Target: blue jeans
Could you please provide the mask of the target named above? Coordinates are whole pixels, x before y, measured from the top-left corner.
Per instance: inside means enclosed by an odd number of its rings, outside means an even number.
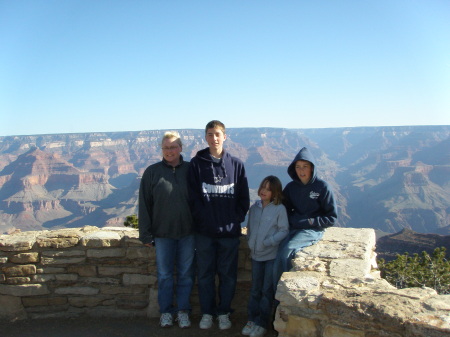
[[[195,244],[197,257],[198,281],[199,300],[201,308],[202,314],[218,315],[232,313],[231,303],[235,293],[237,278],[238,256],[238,250],[240,242],[239,238],[213,238],[196,233],[195,238]],[[216,286],[215,277],[217,273],[219,280],[218,294],[219,302],[216,306]]]
[[[155,238],[156,257],[158,286],[158,302],[161,313],[174,313],[182,310],[191,311],[190,297],[194,282],[194,261],[195,249],[194,244],[195,240],[193,234],[180,239],[160,238]],[[176,266],[176,298],[175,300],[177,307],[174,306],[174,276]]]
[[[257,325],[267,329],[271,320],[272,307],[274,302],[273,270],[274,262],[276,260],[260,261],[256,261],[252,259],[252,284],[248,307],[248,320],[253,322]]]
[[[275,291],[279,280],[283,272],[289,271],[292,267],[292,260],[295,256],[297,252],[320,241],[323,236],[324,232],[320,230],[306,229],[301,229],[297,230],[291,230],[286,238],[281,242],[274,265],[273,274],[273,283]]]

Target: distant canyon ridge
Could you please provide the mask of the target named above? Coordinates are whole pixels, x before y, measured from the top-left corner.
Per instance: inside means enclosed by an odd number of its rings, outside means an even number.
[[[271,174],[278,176],[284,185],[291,180],[285,171],[301,147],[308,146],[318,162],[318,174],[333,186],[338,201],[339,213],[338,227],[373,228],[390,234],[409,229],[419,233],[450,234],[450,126],[399,126],[395,127],[370,127],[307,129],[255,128],[235,128],[227,130],[226,150],[244,161],[253,200],[257,199],[256,191],[262,178]],[[137,214],[137,199],[141,175],[147,166],[161,160],[160,140],[166,130],[148,130],[144,131],[10,136],[0,137],[0,233],[9,233],[19,229],[23,231],[86,226],[121,226],[128,215]],[[179,130],[184,144],[182,155],[189,161],[199,150],[206,147],[203,129]]]

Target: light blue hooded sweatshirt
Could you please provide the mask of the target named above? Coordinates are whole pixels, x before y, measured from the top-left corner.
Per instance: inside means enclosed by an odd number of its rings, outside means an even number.
[[[271,202],[263,209],[261,200],[257,200],[251,207],[249,213],[247,225],[247,237],[252,259],[256,261],[266,261],[274,259],[276,258],[279,243],[286,237],[289,231],[289,225],[286,210],[283,204],[276,205]]]

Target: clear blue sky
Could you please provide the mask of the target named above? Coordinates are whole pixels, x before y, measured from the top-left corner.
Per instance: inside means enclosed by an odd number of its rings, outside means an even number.
[[[158,129],[202,129],[210,119],[219,119],[229,127],[264,127],[307,128],[400,125],[450,125],[450,0],[356,0],[352,1],[256,0],[199,1],[195,0],[123,0],[0,0],[0,136],[105,131],[128,131]]]

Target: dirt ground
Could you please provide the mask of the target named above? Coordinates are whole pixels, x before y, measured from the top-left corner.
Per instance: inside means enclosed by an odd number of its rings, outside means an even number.
[[[228,330],[219,330],[218,325],[216,321],[211,329],[205,330],[199,329],[198,325],[200,318],[195,316],[191,318],[192,323],[192,327],[187,329],[181,329],[176,325],[169,328],[160,328],[158,318],[83,318],[67,319],[39,319],[18,321],[13,323],[0,322],[0,337],[7,337],[104,337],[123,337],[127,336],[138,337],[204,337],[218,336],[233,337],[241,336],[241,330],[246,322],[246,317],[232,316],[230,318],[233,324],[232,328]],[[277,336],[277,332],[270,328],[265,337],[272,337]]]

